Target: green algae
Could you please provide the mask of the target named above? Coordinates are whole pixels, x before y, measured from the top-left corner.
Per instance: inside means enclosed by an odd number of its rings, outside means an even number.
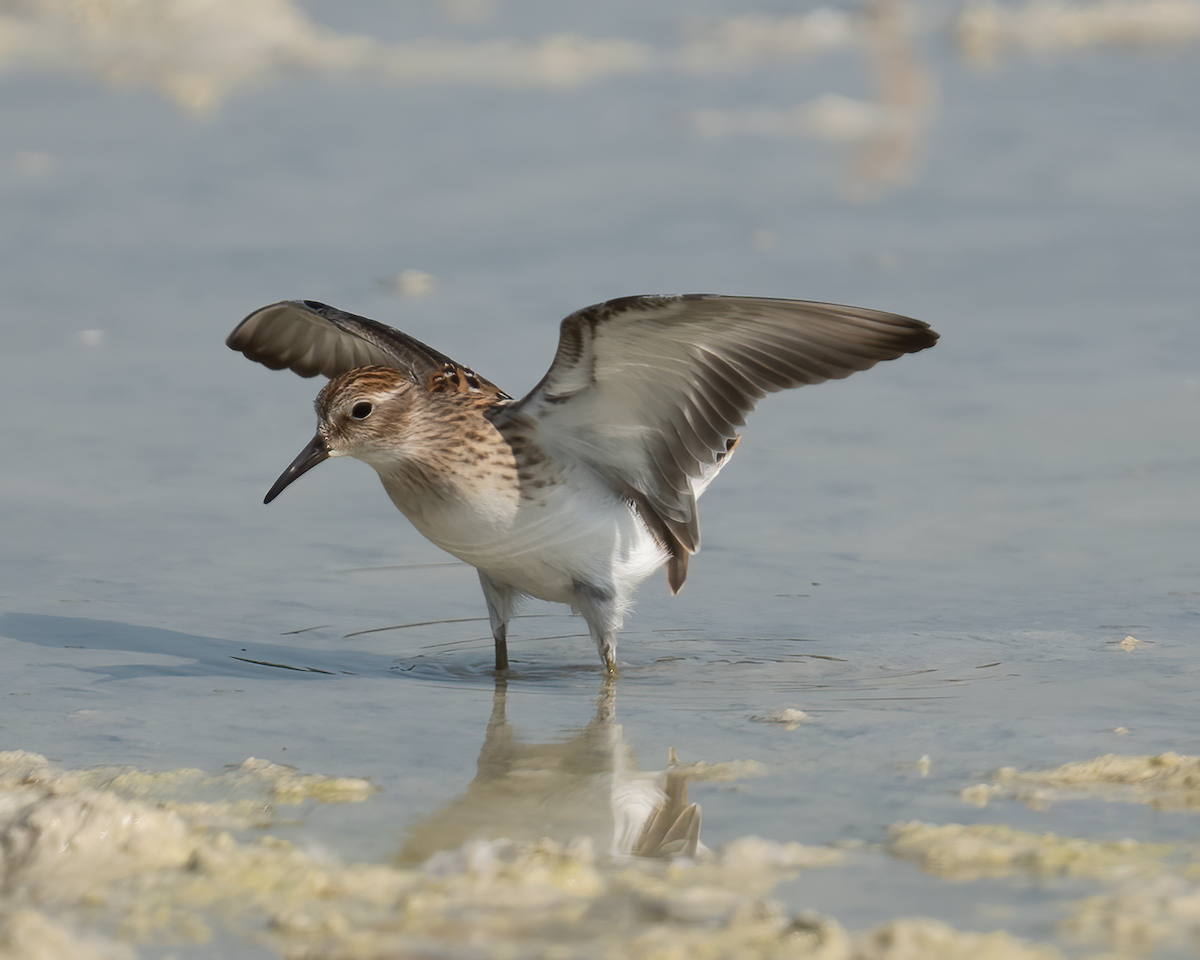
[[[130,944],[247,940],[294,960],[363,960],[430,955],[488,960],[515,957],[548,960],[718,960],[901,960],[967,956],[998,960],[1049,960],[1058,954],[1050,947],[1026,944],[1004,933],[963,933],[929,920],[899,920],[867,933],[850,934],[832,920],[807,913],[791,918],[768,895],[780,881],[839,862],[844,855],[835,850],[745,837],[693,861],[597,855],[590,840],[556,841],[475,840],[441,852],[420,867],[344,862],[315,854],[271,836],[239,841],[203,811],[204,801],[181,802],[189,786],[241,783],[186,770],[160,775],[132,771],[60,771],[36,754],[0,753],[0,846],[5,895],[0,895],[0,957],[38,960],[131,960]],[[237,776],[253,775],[274,798],[273,784],[306,784],[305,797],[354,795],[324,779],[255,762],[237,769]],[[714,767],[689,770],[689,774],[734,773]],[[173,799],[151,802],[165,790]]]
[[[1086,761],[1068,763],[1051,770],[1026,772],[1007,767],[996,772],[995,777],[998,785],[1019,791],[1029,787],[1063,791],[1084,791],[1113,801],[1146,803],[1160,809],[1178,809],[1200,811],[1200,758],[1168,753],[1144,756],[1108,754]]]
[[[965,880],[1021,874],[1039,878],[1062,877],[1105,879],[1127,876],[1132,870],[1142,876],[1157,875],[1163,871],[1163,861],[1173,851],[1170,845],[1141,843],[1134,840],[1099,841],[1019,831],[1002,824],[956,824],[934,825],[916,822],[894,824],[889,831],[889,849],[895,856],[916,861],[923,871],[946,879]]]

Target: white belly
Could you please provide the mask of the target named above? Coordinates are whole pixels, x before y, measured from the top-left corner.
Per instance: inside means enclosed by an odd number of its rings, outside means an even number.
[[[626,596],[665,562],[667,555],[629,505],[596,482],[584,482],[583,490],[577,484],[559,484],[544,488],[534,500],[508,494],[475,491],[470,500],[455,499],[413,510],[390,488],[393,500],[422,534],[443,549],[487,574],[495,583],[508,585],[525,594],[552,602],[572,603],[576,581],[617,587],[617,594]]]

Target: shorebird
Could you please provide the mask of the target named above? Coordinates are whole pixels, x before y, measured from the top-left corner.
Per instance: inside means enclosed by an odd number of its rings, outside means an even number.
[[[520,401],[473,371],[399,330],[315,301],[282,301],[246,316],[228,338],[227,346],[268,367],[330,378],[316,398],[317,434],[271,486],[265,504],[312,467],[331,457],[352,456],[374,467],[394,504],[426,538],[478,570],[495,644],[495,669],[508,670],[507,631],[517,601],[527,597],[568,604],[586,620],[606,671],[616,672],[616,637],[638,585],[664,564],[672,595],[681,588],[700,539],[696,500],[733,454],[745,416],[766,393],[838,378],[934,345],[938,335],[924,322],[871,309],[807,301],[694,294],[626,297],[583,308],[562,320],[556,356],[542,380]]]

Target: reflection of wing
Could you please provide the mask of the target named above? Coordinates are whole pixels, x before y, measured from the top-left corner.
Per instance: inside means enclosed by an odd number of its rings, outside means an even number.
[[[506,719],[506,684],[496,683],[491,714],[477,763],[477,773],[464,792],[414,825],[396,858],[403,864],[423,863],[440,851],[455,849],[472,840],[505,838],[517,842],[548,838],[562,843],[586,835],[604,844],[610,835],[613,855],[660,858],[693,857],[708,852],[699,841],[700,813],[698,805],[687,803],[687,779],[730,779],[741,774],[743,766],[726,764],[679,764],[672,748],[666,772],[638,771],[636,760],[615,718],[613,685],[607,680],[597,701],[596,717],[573,737],[546,743],[523,742]]]
[[[670,765],[665,775],[666,785],[662,802],[645,826],[644,831],[631,852],[636,856],[651,858],[669,858],[682,856],[694,859],[701,848],[699,838],[701,823],[701,809],[698,804],[687,802],[687,775],[672,772],[671,768],[678,763],[672,747],[669,753]]]
[[[924,322],[869,309],[802,301],[706,295],[628,297],[584,308],[563,320],[557,354],[547,374],[529,395],[494,414],[496,423],[523,416],[537,421],[539,441],[548,452],[564,451],[585,461],[622,496],[630,499],[673,556],[672,587],[681,586],[687,555],[700,545],[694,486],[708,477],[756,402],[770,392],[847,376],[875,364],[932,346],[938,337]]]
[[[315,301],[284,301],[260,309],[246,317],[226,340],[229,347],[272,369],[288,368],[306,378],[320,374],[332,378],[358,367],[378,364],[401,370],[415,382],[422,382],[429,374],[442,371],[448,365],[457,368],[462,366],[434,349],[409,336],[382,323],[348,313]],[[486,386],[494,386],[480,378]]]
[[[612,772],[611,783],[611,810],[613,829],[610,851],[613,856],[641,856],[641,841],[646,835],[650,826],[668,803],[668,798],[661,785],[661,777],[628,769],[618,762]]]
[[[628,855],[647,858],[666,859],[677,857],[695,858],[699,852],[709,852],[700,843],[701,812],[698,804],[688,804],[687,793],[688,771],[680,768],[674,748],[670,748],[668,769],[662,774],[649,774],[623,768],[619,763],[614,767],[613,796],[614,837],[611,851],[615,856]]]

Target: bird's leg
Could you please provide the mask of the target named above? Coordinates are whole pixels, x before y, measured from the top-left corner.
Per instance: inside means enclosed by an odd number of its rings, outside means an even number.
[[[507,625],[513,614],[515,597],[515,591],[506,585],[498,585],[491,580],[480,570],[478,574],[487,605],[491,627],[495,644],[495,671],[504,671],[509,669],[507,649]]]
[[[615,591],[611,588],[576,580],[573,584],[575,597],[575,605],[586,621],[608,675],[615,676],[617,672],[615,657],[616,637],[622,623],[622,605],[617,599]]]

